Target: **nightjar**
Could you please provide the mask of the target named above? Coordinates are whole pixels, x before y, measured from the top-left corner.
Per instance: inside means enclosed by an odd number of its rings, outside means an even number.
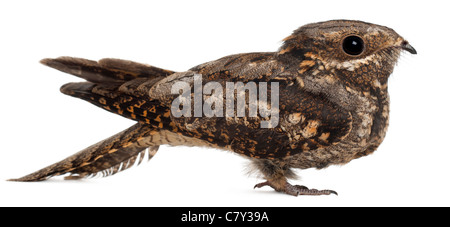
[[[76,179],[100,174],[106,176],[114,174],[141,162],[146,154],[149,159],[154,156],[160,145],[183,146],[202,146],[232,151],[250,160],[253,167],[263,175],[265,182],[258,184],[254,188],[269,186],[277,191],[292,195],[317,195],[338,194],[331,190],[318,190],[288,183],[287,179],[296,177],[292,169],[323,168],[335,164],[344,164],[354,159],[373,153],[384,139],[387,130],[389,113],[388,79],[402,51],[416,54],[415,49],[403,38],[390,28],[360,21],[334,20],[302,26],[285,39],[277,52],[246,53],[228,56],[196,66],[184,72],[176,72],[130,61],[110,58],[93,61],[79,58],[63,57],[41,60],[43,64],[61,71],[83,78],[85,82],[69,83],[61,87],[62,93],[85,100],[101,108],[136,121],[133,126],[93,145],[57,163],[13,181],[38,181],[62,174],[69,174],[65,179]],[[200,105],[213,98],[213,106]],[[193,112],[208,109],[214,113]],[[264,109],[271,110],[272,115],[267,115]],[[230,84],[235,86],[235,90],[227,89]],[[186,89],[180,93],[180,86]]]

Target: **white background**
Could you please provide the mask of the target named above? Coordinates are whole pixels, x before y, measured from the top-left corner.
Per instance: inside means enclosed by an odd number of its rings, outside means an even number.
[[[0,206],[450,206],[449,161],[450,157],[449,140],[449,34],[448,23],[450,19],[445,1],[289,1],[159,1],[77,1],[0,1],[0,64],[1,92]],[[58,161],[92,144],[132,125],[132,121],[110,113],[81,100],[60,94],[59,87],[65,83],[81,80],[74,77],[43,66],[38,61],[45,57],[74,56],[97,60],[105,56],[133,60],[181,72],[198,64],[236,53],[263,51],[276,51],[283,39],[299,26],[328,19],[356,19],[392,27],[418,50],[418,55],[403,54],[388,85],[391,97],[391,124],[385,141],[373,155],[356,160],[344,166],[333,166],[321,171],[311,170],[297,171],[302,179],[292,182],[315,188],[336,190],[340,196],[294,197],[273,192],[271,188],[252,189],[261,179],[246,174],[247,160],[228,152],[209,149],[163,146],[151,161],[111,177],[77,181],[65,181],[59,178],[37,183],[6,182],[6,179],[19,177]]]

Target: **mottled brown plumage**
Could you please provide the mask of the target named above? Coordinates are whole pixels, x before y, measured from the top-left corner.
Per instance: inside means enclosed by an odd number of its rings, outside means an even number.
[[[86,82],[65,84],[60,90],[65,94],[80,98],[109,111],[137,121],[134,126],[94,145],[60,162],[21,178],[15,181],[31,181],[44,180],[53,176],[70,173],[69,180],[100,173],[110,175],[125,169],[144,157],[145,149],[149,148],[149,158],[153,157],[159,146],[165,144],[176,146],[206,146],[234,151],[250,159],[256,169],[262,173],[266,181],[254,187],[270,186],[278,191],[293,195],[319,195],[335,193],[331,190],[318,190],[289,184],[286,179],[296,177],[291,168],[323,168],[333,164],[344,164],[352,160],[373,153],[385,137],[388,124],[389,104],[387,81],[402,50],[417,54],[410,44],[390,28],[358,21],[335,20],[302,26],[285,39],[281,48],[276,52],[237,54],[199,65],[184,72],[175,72],[129,61],[114,59],[103,59],[97,62],[78,58],[65,57],[41,60],[43,64],[85,79]],[[213,81],[225,87],[227,82],[257,82],[258,90],[261,82],[279,82],[279,122],[275,127],[263,128],[259,126],[264,117],[203,117],[187,116],[175,117],[171,110],[172,103],[178,95],[171,92],[171,88],[178,82],[182,81],[194,88],[194,77],[200,73],[203,85]],[[269,86],[268,95],[273,89]]]

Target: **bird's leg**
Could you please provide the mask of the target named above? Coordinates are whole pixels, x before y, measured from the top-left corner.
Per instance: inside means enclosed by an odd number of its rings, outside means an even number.
[[[294,177],[295,175],[290,169],[288,163],[286,163],[281,160],[277,161],[273,160],[256,160],[252,163],[264,174],[266,181],[255,185],[254,188],[260,188],[265,186],[269,186],[279,192],[283,192],[287,194],[295,196],[302,195],[323,195],[338,194],[332,190],[324,190],[310,189],[304,186],[298,185],[292,185],[287,182],[287,177]]]
[[[277,184],[273,184],[268,181],[267,181],[257,184],[256,184],[254,188],[260,188],[265,186],[269,186],[279,192],[283,192],[287,194],[295,196],[302,195],[328,195],[333,194],[338,195],[336,191],[330,190],[324,190],[310,189],[305,186],[299,185],[292,185],[286,181],[283,187],[277,186]]]

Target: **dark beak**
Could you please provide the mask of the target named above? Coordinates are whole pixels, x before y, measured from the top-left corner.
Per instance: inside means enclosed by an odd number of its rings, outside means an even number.
[[[405,50],[412,54],[417,54],[417,51],[406,41],[405,40],[402,44],[401,48],[404,50]]]

